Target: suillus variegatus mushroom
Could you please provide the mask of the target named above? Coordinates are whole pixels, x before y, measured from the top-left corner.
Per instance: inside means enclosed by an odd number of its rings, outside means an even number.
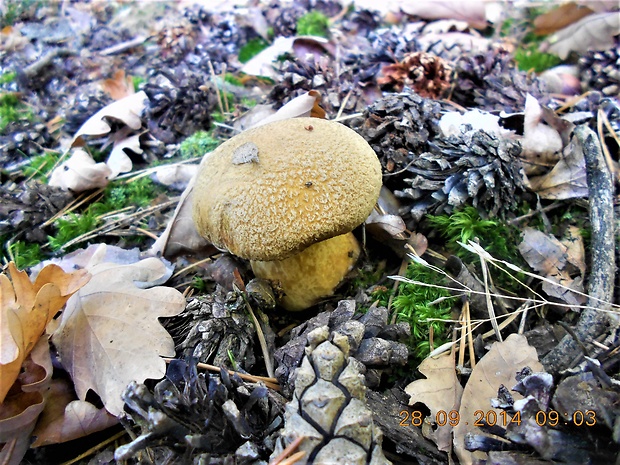
[[[378,198],[382,181],[380,164],[375,153],[365,140],[352,130],[338,123],[316,118],[295,118],[267,124],[242,132],[221,145],[203,161],[194,189],[193,217],[198,232],[213,244],[251,262],[255,275],[275,283],[285,295],[280,304],[290,310],[302,310],[316,303],[320,298],[331,295],[334,289],[355,263],[360,249],[355,238],[350,232],[368,217]]]

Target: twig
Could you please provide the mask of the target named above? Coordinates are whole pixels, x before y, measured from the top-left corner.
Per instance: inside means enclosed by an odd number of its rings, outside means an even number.
[[[266,340],[260,324],[254,313],[254,312],[249,302],[245,291],[241,291],[240,293],[245,303],[245,305],[251,317],[256,328],[257,334],[259,341],[263,354],[264,359],[267,372],[270,377],[275,378],[273,363],[271,356],[268,350]]]
[[[224,115],[224,108],[223,106],[222,99],[216,77],[215,71],[213,66],[210,60],[209,59],[208,64],[209,69],[211,76],[211,81],[212,81],[215,88],[218,101],[218,104],[221,114]]]
[[[574,134],[584,151],[590,206],[590,219],[592,227],[592,240],[591,244],[592,254],[591,262],[592,264],[588,289],[588,306],[596,308],[584,310],[574,330],[575,337],[567,334],[554,349],[542,359],[542,363],[549,372],[556,373],[563,369],[568,368],[575,357],[583,355],[576,339],[586,344],[607,330],[610,325],[616,326],[618,322],[618,315],[599,310],[611,310],[615,274],[614,237],[615,228],[613,202],[614,187],[612,174],[608,167],[596,134],[584,124],[576,128]],[[595,353],[595,346],[590,352]]]
[[[124,52],[125,51],[138,46],[144,43],[149,37],[143,36],[139,36],[135,38],[112,46],[100,51],[98,55],[106,56]]]
[[[304,436],[299,436],[294,440],[274,459],[268,465],[281,465],[285,462],[282,462],[288,455],[294,452],[305,438]],[[289,458],[292,458],[296,454],[295,454]]]
[[[89,456],[113,442],[127,434],[127,431],[123,430],[115,435],[92,447],[83,453],[76,457],[68,461],[61,464],[62,465],[71,465]]]
[[[44,56],[30,65],[23,69],[24,74],[29,80],[40,74],[43,69],[49,65],[50,65],[53,60],[58,57],[77,55],[77,51],[66,47],[62,47],[54,49]]]

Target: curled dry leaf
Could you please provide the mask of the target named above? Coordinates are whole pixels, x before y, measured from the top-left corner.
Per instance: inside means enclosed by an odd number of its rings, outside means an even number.
[[[474,368],[464,389],[459,410],[459,421],[454,430],[454,444],[455,452],[462,465],[470,465],[477,462],[477,458],[483,460],[487,454],[479,451],[473,452],[467,451],[464,446],[464,440],[466,433],[482,434],[482,432],[474,423],[481,415],[474,412],[483,412],[483,417],[493,410],[500,425],[501,410],[491,408],[491,399],[497,397],[498,389],[501,384],[510,389],[517,384],[515,375],[525,367],[530,367],[534,372],[543,371],[542,365],[538,360],[536,349],[529,345],[524,335],[512,334],[504,341],[494,343],[489,351],[478,363]],[[515,393],[515,399],[520,398]]]
[[[487,26],[486,19],[485,2],[478,0],[473,0],[465,2],[457,0],[425,1],[418,0],[414,2],[402,2],[400,6],[401,10],[406,14],[432,20],[437,19],[452,19],[464,21],[476,28],[484,28]]]
[[[532,228],[525,228],[523,240],[518,246],[519,251],[530,267],[540,273],[551,282],[543,281],[542,288],[549,296],[559,299],[569,304],[578,305],[585,303],[585,296],[577,294],[568,289],[583,293],[583,281],[582,277],[573,278],[572,275],[584,268],[584,258],[579,256],[584,245],[575,244],[575,241],[581,241],[575,230],[571,231],[571,235],[567,240],[572,249],[569,261],[569,247],[552,236]],[[553,283],[561,284],[567,288],[556,286]]]
[[[155,258],[149,258],[133,264],[121,265],[109,263],[100,263],[87,267],[92,275],[91,281],[69,300],[59,327],[51,337],[60,354],[61,362],[72,378],[79,399],[84,400],[89,389],[97,393],[108,411],[117,416],[123,409],[121,394],[130,381],[144,382],[147,378],[159,379],[165,375],[165,363],[161,356],[174,356],[174,341],[158,321],[159,317],[175,316],[185,308],[185,300],[179,291],[166,287],[156,287],[141,290],[145,282],[158,281],[167,271],[164,263]]]
[[[104,107],[87,120],[77,132],[74,136],[72,146],[80,146],[85,144],[83,136],[99,136],[111,132],[111,127],[106,120],[108,118],[120,121],[132,129],[139,130],[142,124],[141,115],[146,107],[148,101],[148,97],[144,91],[139,92],[116,101]]]
[[[0,275],[0,339],[2,343],[0,347],[0,402],[2,402],[18,376],[23,362],[44,333],[48,323],[64,305],[71,295],[88,282],[90,275],[85,271],[66,273],[57,265],[50,265],[41,270],[33,284],[25,271],[19,271],[11,261],[8,266],[11,281],[6,274]]]
[[[559,6],[546,13],[542,14],[535,18],[534,23],[534,33],[538,35],[547,35],[560,30],[593,13],[593,10],[584,5],[578,5],[572,1]]]
[[[110,414],[104,409],[99,409],[89,402],[77,400],[73,387],[69,381],[61,378],[52,380],[47,396],[47,401],[34,430],[32,434],[36,438],[30,447],[39,447],[47,445],[61,443],[80,438],[96,432],[101,431],[118,423],[118,419]]]
[[[543,199],[555,199],[560,200],[574,198],[587,198],[589,193],[586,176],[586,169],[583,148],[579,143],[577,139],[573,138],[569,144],[563,151],[563,155],[550,172],[542,176],[534,177],[530,179],[530,187],[534,191]]]
[[[450,451],[452,427],[449,421],[442,426],[438,426],[434,429],[438,418],[442,423],[444,418],[440,418],[439,411],[448,414],[459,409],[463,389],[456,375],[454,356],[448,353],[434,358],[430,357],[424,360],[417,369],[427,378],[414,381],[405,388],[405,392],[410,396],[409,405],[413,405],[419,402],[427,406],[430,411],[430,421],[433,426],[429,431],[423,431],[427,437],[435,442],[441,451]]]
[[[131,171],[133,167],[132,159],[126,154],[125,150],[129,150],[137,154],[142,154],[143,151],[140,145],[139,135],[135,135],[116,141],[106,163],[111,172],[109,179],[115,179],[119,174]]]
[[[78,149],[68,160],[60,165],[51,173],[49,185],[76,192],[103,187],[107,185],[112,175],[112,171],[106,163],[96,163],[86,151]]]
[[[571,51],[582,53],[592,50],[606,50],[614,46],[614,37],[617,36],[620,29],[620,12],[604,12],[589,15],[561,30],[549,37],[547,41],[541,44],[540,50],[546,52],[558,55],[563,60],[567,58]]]
[[[0,463],[4,465],[19,465],[22,459],[30,445],[32,432],[47,401],[46,393],[49,387],[53,369],[49,351],[49,345],[47,337],[41,337],[36,344],[22,365],[22,371],[9,394],[0,405]]]
[[[171,165],[163,165],[155,168],[150,177],[155,182],[171,188],[182,191],[187,188],[187,187],[198,171],[198,164],[173,164]]]

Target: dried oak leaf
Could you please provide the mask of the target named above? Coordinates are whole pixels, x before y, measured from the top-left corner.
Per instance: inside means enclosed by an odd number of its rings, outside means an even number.
[[[0,403],[4,401],[5,397],[18,376],[23,362],[44,333],[47,325],[72,295],[90,279],[87,271],[78,271],[71,273],[66,273],[57,265],[50,265],[42,269],[33,284],[25,271],[18,271],[13,262],[8,265],[11,281],[5,273],[0,276]]]
[[[22,365],[22,371],[4,401],[0,405],[0,463],[4,465],[19,465],[22,459],[30,445],[32,432],[47,401],[46,392],[49,386],[53,369],[49,351],[49,345],[47,337],[41,337],[36,344]]]
[[[459,422],[454,428],[454,446],[456,455],[462,465],[471,465],[480,459],[484,460],[485,453],[479,451],[473,452],[467,451],[464,446],[466,434],[479,434],[483,432],[474,424],[481,414],[476,412],[482,412],[482,416],[486,417],[488,412],[494,411],[497,419],[497,425],[501,424],[502,410],[491,408],[491,399],[497,397],[498,388],[502,385],[509,388],[517,384],[516,374],[526,366],[530,367],[534,372],[543,371],[542,365],[538,360],[536,349],[528,345],[527,340],[524,335],[512,334],[505,341],[494,343],[489,351],[478,363],[474,368],[464,389],[459,410]]]
[[[123,409],[121,394],[130,381],[142,382],[148,378],[159,379],[165,375],[165,362],[160,356],[174,356],[174,341],[158,321],[158,317],[167,317],[176,315],[185,309],[185,298],[175,289],[159,286],[146,289],[148,282],[160,279],[166,272],[166,266],[158,258],[148,258],[134,264],[120,265],[109,263],[99,263],[86,267],[92,275],[92,280],[68,301],[59,327],[52,337],[60,355],[62,365],[71,376],[79,399],[84,400],[89,389],[97,393],[108,411],[117,416]]]
[[[118,100],[134,94],[135,92],[131,76],[126,76],[124,70],[117,70],[111,78],[103,80],[101,84],[102,89],[110,95],[114,100]]]
[[[72,146],[81,146],[85,144],[84,136],[98,136],[109,133],[112,128],[106,120],[107,118],[120,121],[132,129],[137,130],[141,127],[142,121],[140,116],[146,107],[148,98],[144,90],[116,101],[104,107],[88,119],[80,128],[74,136]]]
[[[53,379],[47,395],[47,402],[32,434],[36,439],[30,447],[39,447],[47,445],[61,443],[80,438],[96,432],[101,431],[118,423],[118,419],[103,408],[99,409],[89,402],[77,400],[72,384],[67,379]]]
[[[605,12],[589,15],[559,31],[553,35],[539,47],[541,51],[558,55],[564,61],[572,51],[580,53],[592,50],[606,50],[614,47],[614,37],[617,36],[620,29],[620,12]]]
[[[105,187],[111,178],[112,171],[106,163],[96,163],[90,155],[84,150],[78,149],[68,160],[60,165],[51,173],[49,185],[55,187],[76,192],[80,192],[96,188]]]
[[[538,35],[547,35],[560,30],[593,13],[592,9],[585,5],[578,5],[575,3],[565,3],[547,12],[536,17],[533,23],[535,27],[533,32]]]
[[[419,0],[414,2],[409,1],[400,3],[401,10],[406,14],[432,20],[439,19],[452,19],[467,22],[470,26],[484,29],[487,25],[486,20],[485,3],[479,0],[475,0],[464,2],[459,0],[421,1]]]
[[[575,240],[580,240],[575,237],[575,230],[572,231],[572,240],[569,236],[567,244],[560,242],[557,238],[532,228],[525,228],[522,242],[518,246],[519,251],[530,267],[543,275],[547,280],[543,281],[542,288],[549,296],[557,298],[569,304],[578,305],[583,304],[585,301],[582,277],[573,278],[574,273],[571,267],[575,266],[579,271],[584,268],[583,257],[579,258],[580,248],[578,244],[574,245]],[[571,292],[572,289],[579,293]]]
[[[413,405],[419,402],[424,404],[429,408],[431,425],[436,426],[436,420],[440,418],[439,412],[443,412],[447,415],[452,411],[458,411],[460,404],[463,389],[456,375],[454,355],[446,354],[438,357],[429,357],[422,362],[418,369],[427,378],[414,381],[405,387],[405,391],[410,397],[409,405]],[[448,452],[451,448],[451,438],[453,428],[448,420],[443,426],[437,426],[426,433],[437,445],[439,450]]]

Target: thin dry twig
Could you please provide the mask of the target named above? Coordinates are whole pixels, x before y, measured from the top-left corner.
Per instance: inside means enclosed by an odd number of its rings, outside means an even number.
[[[285,463],[290,464],[295,463],[290,461],[284,462],[285,458],[294,452],[299,446],[305,438],[304,436],[299,436],[294,440],[275,458],[268,465],[285,465]],[[296,456],[295,460],[297,460],[305,455],[305,452],[301,451],[290,456],[288,460]],[[300,452],[303,455],[299,456]]]

